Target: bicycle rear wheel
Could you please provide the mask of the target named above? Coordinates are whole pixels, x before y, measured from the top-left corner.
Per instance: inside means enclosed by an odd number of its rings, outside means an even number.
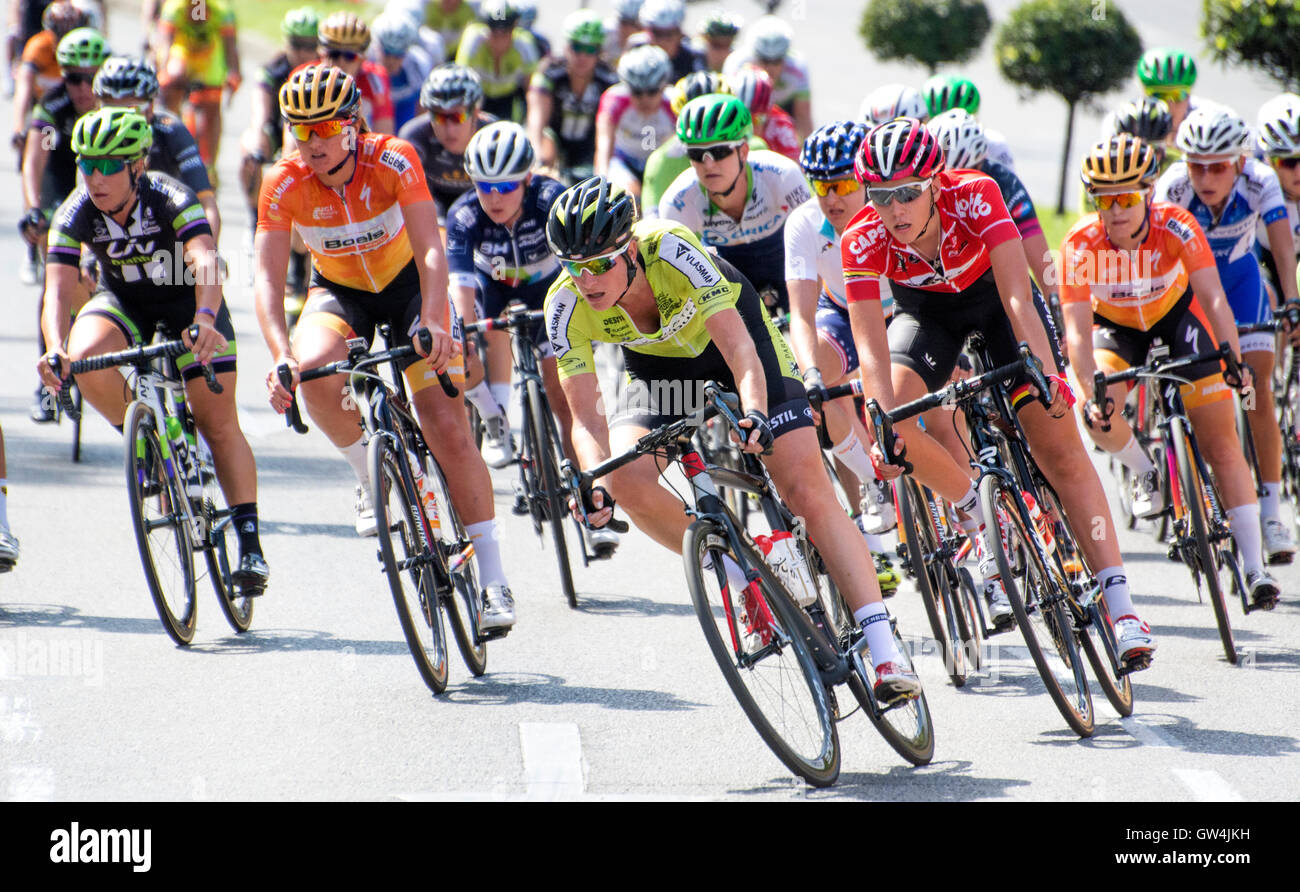
[[[427,528],[422,505],[412,496],[413,484],[408,484],[410,469],[403,467],[407,456],[395,449],[389,435],[376,435],[371,439],[368,458],[375,518],[379,539],[381,560],[390,585],[400,623],[411,654],[426,685],[436,694],[445,690],[448,679],[448,653],[431,562],[437,559],[431,552],[427,539]]]
[[[192,640],[196,625],[196,590],[193,557],[184,505],[186,497],[180,476],[172,470],[172,460],[164,458],[152,411],[146,403],[136,400],[128,408],[124,424],[127,485],[134,530],[145,578],[160,619],[169,636],[179,645],[188,645]]]
[[[434,494],[439,514],[439,527],[438,536],[454,590],[442,596],[443,609],[451,621],[453,635],[467,667],[475,677],[483,675],[487,667],[487,646],[480,629],[481,600],[476,561],[466,553],[472,549],[472,541],[457,512],[444,476],[436,460],[431,457],[425,463],[424,471],[426,482]]]
[[[902,491],[899,497],[900,521],[906,529],[906,552],[933,633],[940,649],[946,671],[955,686],[960,687],[965,684],[969,670],[962,645],[963,637],[959,631],[947,575],[939,563],[945,559],[938,555],[939,542],[924,490],[909,474],[899,480]]]
[[[1067,604],[1068,584],[1056,566],[1041,559],[1037,545],[1042,539],[1026,523],[1019,493],[998,474],[985,474],[979,485],[980,506],[984,523],[993,531],[1001,531],[1002,535],[990,535],[1003,585],[1034,664],[1051,698],[1070,727],[1081,736],[1091,736],[1095,729],[1094,711],[1086,674],[1077,648],[1077,632]],[[1023,567],[1023,575],[1013,574],[1009,552],[1015,553]]]
[[[81,457],[81,435],[83,404],[83,398],[80,390],[73,381],[71,385],[72,400],[76,410],[76,414],[72,421],[72,443],[71,456],[74,463],[79,462]]]
[[[537,467],[536,480],[540,486],[547,522],[550,527],[560,573],[561,588],[571,608],[578,607],[564,528],[568,513],[561,494],[557,461],[550,435],[550,410],[539,380],[529,379],[526,383],[526,398],[531,421],[530,449],[532,460]]]
[[[869,656],[856,663],[846,682],[871,722],[889,745],[901,756],[913,765],[925,765],[932,760],[934,749],[934,728],[924,691],[914,699],[898,700],[891,704],[882,704],[875,700],[873,691],[876,680],[874,662]],[[899,635],[892,616],[891,625],[897,650],[905,666],[912,668],[907,648]],[[846,639],[841,640],[841,647],[847,651],[857,636],[856,630]]]
[[[1203,575],[1216,620],[1223,649],[1228,662],[1235,664],[1237,659],[1231,626],[1220,576],[1221,562],[1218,557],[1219,546],[1209,540],[1209,527],[1205,511],[1205,479],[1201,473],[1181,418],[1171,418],[1170,428],[1177,468],[1183,506],[1188,518],[1187,534],[1193,537],[1193,555],[1197,565],[1192,568],[1199,589],[1201,576]]]
[[[689,590],[704,636],[728,684],[751,723],[776,756],[794,773],[817,787],[831,786],[838,777],[840,764],[839,742],[828,693],[805,642],[799,633],[788,631],[785,618],[798,607],[770,574],[765,573],[741,595],[728,587],[722,557],[739,562],[724,531],[711,521],[697,520],[688,528],[682,544]]]

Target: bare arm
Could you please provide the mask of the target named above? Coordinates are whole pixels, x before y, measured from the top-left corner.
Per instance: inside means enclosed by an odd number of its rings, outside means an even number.
[[[554,102],[553,96],[545,90],[533,88],[527,92],[527,115],[526,119],[528,136],[537,150],[540,163],[548,166],[556,163],[557,151],[555,144],[544,137],[544,131],[552,115]]]
[[[1047,374],[1059,374],[1046,330],[1033,302],[1029,273],[1022,244],[1019,239],[1011,239],[990,250],[990,259],[998,291],[1017,340],[1027,343],[1032,353],[1041,360]]]
[[[800,141],[804,140],[810,135],[814,128],[811,112],[811,104],[810,99],[799,99],[794,102],[792,116]]]
[[[1288,218],[1285,216],[1267,225],[1266,229],[1272,254],[1276,263],[1282,298],[1286,301],[1297,300],[1297,267],[1295,246]]]
[[[433,369],[443,372],[452,358],[460,353],[460,344],[450,335],[448,296],[448,266],[444,248],[438,230],[435,205],[430,199],[405,206],[401,209],[420,279],[421,297],[421,326],[429,330],[433,343],[427,355]]]
[[[253,256],[255,260],[254,295],[257,319],[272,359],[276,364],[293,357],[284,310],[284,288],[290,248],[291,232],[287,230],[275,230],[259,229],[255,236]]]
[[[610,160],[612,155],[614,130],[613,122],[608,114],[598,114],[596,125],[596,150],[594,158],[594,174],[603,176],[607,174]]]
[[[848,303],[850,322],[859,358],[864,397],[876,399],[885,411],[896,407],[896,399],[892,384],[890,355],[882,302],[878,300],[866,300]]]
[[[207,233],[188,239],[184,244],[185,255],[194,273],[196,311],[192,323],[199,326],[199,335],[191,345],[200,364],[207,365],[215,354],[225,351],[228,341],[215,329],[215,315],[220,309],[224,297],[215,239]],[[182,337],[188,343],[192,342],[187,331]]]
[[[713,342],[717,346],[733,375],[744,411],[756,410],[766,415],[769,407],[765,376],[753,341],[738,311],[733,308],[714,313],[704,324]]]
[[[1029,269],[1045,297],[1058,290],[1056,284],[1058,280],[1054,271],[1054,265],[1045,235],[1041,231],[1031,236],[1022,239],[1022,243],[1025,256]]]
[[[13,113],[13,130],[14,134],[24,133],[27,127],[27,117],[33,103],[35,80],[35,72],[28,64],[19,64],[15,87]]]
[[[1090,301],[1079,301],[1061,305],[1069,353],[1074,373],[1080,386],[1083,398],[1090,399],[1094,398],[1093,377],[1097,368],[1092,341],[1093,314]]]
[[[62,351],[71,326],[72,312],[80,280],[80,271],[78,267],[60,263],[47,263],[44,298],[41,319],[41,329],[50,352]]]
[[[789,340],[800,368],[805,371],[817,365],[817,341],[815,321],[818,292],[818,285],[817,281],[788,279],[787,283],[790,311]]]
[[[1206,346],[1211,349],[1224,341],[1229,343],[1237,360],[1241,359],[1240,346],[1235,318],[1229,305],[1216,267],[1211,266],[1192,272],[1189,277],[1191,287],[1214,327],[1215,344]]]
[[[214,192],[206,191],[197,196],[200,204],[203,208],[207,219],[212,230],[212,238],[214,242],[219,242],[221,219]]]
[[[601,396],[597,375],[593,372],[561,379],[561,388],[572,413],[572,443],[580,468],[592,468],[610,457],[609,434],[605,416],[600,410]]]
[[[24,210],[40,207],[41,184],[48,162],[50,150],[46,145],[47,138],[53,135],[42,129],[30,129],[27,134],[22,174]]]

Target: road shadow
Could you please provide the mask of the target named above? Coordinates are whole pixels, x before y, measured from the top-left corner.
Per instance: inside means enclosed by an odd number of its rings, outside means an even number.
[[[688,604],[658,602],[647,598],[621,596],[610,593],[601,593],[591,594],[579,591],[577,612],[606,617],[653,616],[695,616],[694,605]]]
[[[1241,757],[1272,758],[1291,756],[1300,753],[1300,739],[1282,735],[1257,734],[1246,731],[1203,728],[1185,717],[1167,714],[1144,713],[1143,724],[1158,731],[1162,739],[1168,741],[1171,747],[1191,754],[1222,755]],[[1290,709],[1289,705],[1280,708]]]
[[[1094,731],[1091,737],[1081,737],[1070,728],[1058,728],[1040,733],[1037,738],[1027,741],[1032,746],[1061,748],[1079,746],[1092,749],[1107,750],[1134,749],[1143,745],[1128,733],[1116,722],[1112,719],[1103,718],[1097,715],[1101,698],[1094,698]]]
[[[240,634],[232,633],[220,639],[191,644],[186,650],[193,653],[208,655],[320,652],[344,655],[383,656],[399,656],[408,654],[409,650],[403,640],[369,640],[342,638],[325,631],[292,629],[256,629]]]
[[[1164,703],[1197,702],[1205,699],[1188,692],[1156,685],[1140,684],[1133,681],[1134,699],[1137,709],[1143,703]]]
[[[459,687],[449,688],[439,699],[469,705],[503,707],[524,703],[550,705],[596,705],[611,709],[644,712],[681,711],[702,708],[705,704],[683,699],[670,692],[643,689],[609,688],[570,685],[562,677],[537,673],[504,673],[496,676],[490,673],[479,678],[469,680]]]
[[[156,618],[96,616],[83,613],[77,608],[67,605],[45,604],[0,604],[0,629],[25,627],[44,628],[88,629],[118,634],[163,634],[160,621]]]
[[[1293,650],[1272,649],[1265,647],[1256,647],[1252,648],[1241,648],[1239,664],[1242,668],[1257,669],[1266,671],[1294,673],[1300,672],[1300,652]]]
[[[1213,623],[1213,617],[1207,613],[1207,626],[1174,626],[1162,624],[1154,627],[1153,631],[1159,636],[1169,636],[1216,642],[1220,641],[1219,629]],[[1250,630],[1234,627],[1231,632],[1238,651],[1242,650],[1242,642],[1270,640],[1272,636]],[[1236,620],[1235,615],[1229,620]]]
[[[729,796],[770,798],[784,792],[792,799],[806,799],[816,801],[963,801],[1008,798],[1010,789],[1028,785],[1029,781],[1021,779],[978,777],[972,774],[973,762],[954,760],[933,763],[925,766],[894,765],[876,772],[843,772],[834,785],[827,788],[814,788],[795,778],[775,778],[761,785],[727,790]]]
[[[297,535],[315,535],[339,538],[354,539],[358,538],[355,525],[342,524],[314,523],[261,519],[259,523],[259,533],[264,534]]]

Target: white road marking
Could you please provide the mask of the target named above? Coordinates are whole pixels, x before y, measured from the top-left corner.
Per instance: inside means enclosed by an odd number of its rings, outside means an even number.
[[[1224,778],[1214,771],[1182,768],[1172,768],[1171,771],[1180,782],[1190,790],[1196,801],[1203,802],[1241,802],[1243,798]]]
[[[582,796],[584,788],[581,744],[577,725],[573,723],[520,723],[519,730],[523,758],[526,790],[529,797],[549,800]]]
[[[1130,716],[1119,719],[1121,726],[1132,736],[1144,745],[1157,748],[1178,748],[1178,744],[1159,731],[1157,723],[1149,717],[1143,716]]]

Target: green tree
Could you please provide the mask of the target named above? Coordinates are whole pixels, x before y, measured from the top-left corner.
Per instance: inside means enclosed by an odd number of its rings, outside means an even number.
[[[1287,90],[1300,90],[1300,6],[1293,0],[1260,0],[1244,3],[1240,0],[1203,0],[1202,34],[1207,40],[1211,56],[1217,60],[1235,65],[1246,64],[1260,68]]]
[[[868,49],[883,61],[902,60],[922,64],[932,76],[940,64],[966,61],[974,56],[991,28],[990,16],[983,0],[870,0],[863,12],[859,30]]]
[[[1131,76],[1143,49],[1138,34],[1116,6],[1080,0],[1031,0],[1013,9],[995,38],[995,55],[1000,71],[1006,79],[1032,92],[1049,91],[1057,94],[1067,103],[1067,123],[1058,196],[1058,213],[1065,212],[1065,196],[1075,109],[1079,103],[1118,88]]]

